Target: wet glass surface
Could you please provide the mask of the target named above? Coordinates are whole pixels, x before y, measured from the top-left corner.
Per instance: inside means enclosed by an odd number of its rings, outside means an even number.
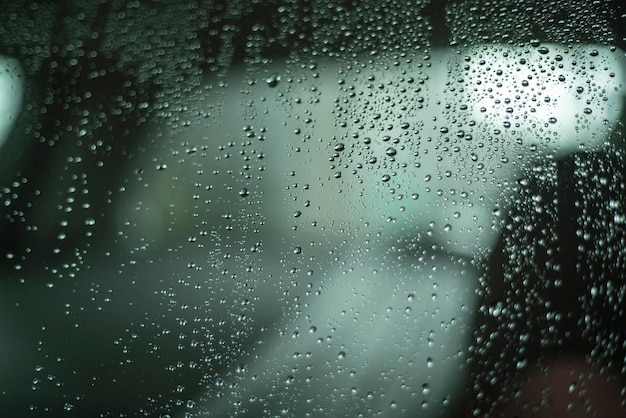
[[[13,416],[452,416],[614,416],[624,410],[626,203],[623,151],[625,72],[623,13],[617,2],[451,2],[73,1],[60,4],[29,2],[6,4],[0,12],[0,183],[2,243],[0,273],[0,414]]]

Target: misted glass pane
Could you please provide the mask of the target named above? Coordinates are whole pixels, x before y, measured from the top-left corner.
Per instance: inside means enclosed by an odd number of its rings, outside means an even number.
[[[626,69],[623,11],[617,2],[451,1],[102,1],[7,2],[0,11],[0,177],[2,247],[0,273],[0,413],[9,416],[269,416],[408,416],[412,417],[619,416],[625,409],[626,182],[624,176],[624,105]]]

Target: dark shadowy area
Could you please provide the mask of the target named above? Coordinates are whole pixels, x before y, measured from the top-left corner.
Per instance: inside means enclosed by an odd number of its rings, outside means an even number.
[[[502,412],[515,399],[522,377],[531,369],[548,370],[558,361],[585,361],[593,368],[592,372],[608,380],[606,389],[622,387],[625,377],[626,336],[624,302],[626,295],[626,225],[623,220],[626,200],[622,151],[605,154],[577,154],[545,168],[543,175],[521,180],[517,196],[518,202],[511,214],[500,244],[491,259],[482,292],[482,307],[479,313],[471,362],[474,385],[470,409],[479,408],[483,413],[493,410]],[[600,398],[589,400],[596,409],[602,407]]]

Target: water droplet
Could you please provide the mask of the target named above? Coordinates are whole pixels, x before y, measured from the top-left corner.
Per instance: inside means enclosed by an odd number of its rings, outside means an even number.
[[[272,88],[277,86],[281,79],[279,75],[273,75],[269,77],[266,80],[267,85]]]
[[[397,152],[395,148],[391,147],[389,147],[388,149],[387,147],[386,154],[389,156],[395,156]]]
[[[490,315],[494,317],[496,317],[500,316],[503,312],[504,305],[499,301],[495,301],[489,306],[488,310]]]
[[[243,188],[239,191],[239,195],[242,197],[246,197],[249,196],[249,190],[247,188]]]

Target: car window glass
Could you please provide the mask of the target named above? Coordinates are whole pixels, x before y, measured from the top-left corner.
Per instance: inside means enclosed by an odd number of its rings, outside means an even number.
[[[2,246],[0,324],[0,410],[10,415],[143,416],[519,416],[545,415],[606,416],[623,409],[625,204],[623,147],[624,59],[623,13],[617,2],[405,1],[103,1],[15,2],[0,11],[0,177]]]

